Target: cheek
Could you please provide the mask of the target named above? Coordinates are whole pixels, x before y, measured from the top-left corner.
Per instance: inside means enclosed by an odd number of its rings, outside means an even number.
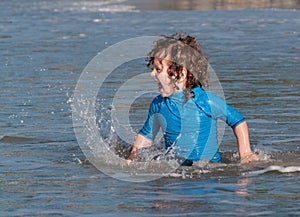
[[[164,74],[158,74],[157,79],[158,77],[158,79],[162,84],[167,85],[171,84],[171,81],[168,75]]]

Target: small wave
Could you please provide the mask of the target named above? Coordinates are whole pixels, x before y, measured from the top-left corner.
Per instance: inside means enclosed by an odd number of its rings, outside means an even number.
[[[115,173],[114,175],[115,178],[130,180],[138,179],[143,178],[143,175],[148,177],[153,176],[159,177],[158,173],[166,177],[170,178],[193,179],[206,179],[210,177],[234,177],[243,176],[248,177],[261,175],[270,173],[281,174],[285,174],[292,173],[296,175],[300,172],[300,166],[297,166],[296,161],[288,162],[283,160],[289,157],[294,157],[297,153],[289,154],[291,153],[286,153],[279,155],[281,156],[280,160],[273,159],[269,157],[268,158],[264,157],[260,153],[260,160],[256,162],[252,162],[248,164],[242,165],[239,161],[234,155],[236,154],[228,152],[224,155],[229,159],[224,159],[228,162],[224,163],[210,163],[206,161],[200,161],[189,167],[183,166],[179,166],[178,162],[173,162],[172,170],[167,171],[165,170],[161,170],[163,164],[167,165],[171,163],[171,161],[166,159],[161,159],[150,162],[157,163],[155,171],[150,171],[150,173],[143,169],[135,171],[134,176],[132,176],[127,172],[121,168],[122,166],[115,165],[116,170],[120,171],[119,172],[117,177]],[[74,160],[79,164],[90,164],[89,159],[83,160],[76,158]],[[103,162],[96,160],[97,164],[100,168],[106,167],[109,162]],[[150,158],[135,162],[138,163],[148,165],[147,161]],[[274,152],[272,156],[279,157]],[[263,153],[268,156],[270,155],[264,152]],[[144,168],[142,165],[140,168]],[[281,157],[284,155],[286,157]]]
[[[205,178],[213,176],[219,176],[223,177],[234,176],[253,176],[271,172],[278,173],[293,173],[300,172],[300,166],[297,166],[295,159],[299,159],[299,152],[279,152],[255,149],[255,153],[258,157],[260,161],[255,161],[248,164],[241,164],[238,153],[230,151],[220,152],[224,163],[210,163],[207,161],[202,161],[194,163],[192,167],[181,166],[177,166],[172,167],[173,170],[169,173],[165,173],[167,177],[174,178],[180,178],[184,179],[193,178]],[[141,149],[138,153],[138,163],[154,161],[158,164],[169,164],[172,158],[165,157],[153,158],[157,153],[161,153],[161,150],[156,150],[155,147]],[[126,159],[130,152],[130,146],[128,145],[114,143],[112,149],[118,157]],[[76,161],[80,164],[83,161]]]
[[[283,166],[271,165],[264,169],[253,171],[248,172],[246,175],[257,175],[264,174],[270,172],[288,173],[291,173],[300,172],[300,166]]]

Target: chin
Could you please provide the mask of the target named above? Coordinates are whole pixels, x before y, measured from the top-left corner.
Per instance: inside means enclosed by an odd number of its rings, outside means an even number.
[[[160,88],[159,91],[161,96],[164,97],[168,97],[170,96],[175,92],[171,90],[166,90],[162,88]]]
[[[159,94],[163,97],[168,97],[172,95],[172,93],[161,93]]]

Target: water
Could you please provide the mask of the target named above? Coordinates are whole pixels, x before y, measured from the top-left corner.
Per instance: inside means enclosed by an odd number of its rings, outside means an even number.
[[[300,150],[299,122],[300,110],[300,77],[299,73],[300,41],[299,32],[300,20],[299,11],[293,10],[205,11],[152,11],[140,12],[120,1],[114,4],[108,2],[80,1],[27,1],[5,0],[0,3],[1,10],[0,29],[0,49],[1,53],[0,66],[1,79],[0,130],[0,178],[0,216],[191,216],[210,216],[218,214],[233,216],[296,216],[300,214],[299,162]],[[250,165],[240,166],[237,160],[235,140],[231,130],[226,128],[221,148],[227,164],[213,167],[180,169],[166,177],[149,182],[134,183],[121,181],[112,178],[100,172],[86,160],[78,144],[73,131],[70,102],[78,79],[85,66],[97,53],[111,45],[126,39],[139,36],[170,34],[178,31],[185,32],[198,37],[211,63],[221,82],[227,102],[240,110],[247,118],[253,149],[259,153],[261,161]],[[130,72],[147,72],[141,59],[124,65],[112,80],[111,85],[104,85],[108,93],[113,92],[118,83],[124,81],[122,70],[130,69]],[[132,124],[136,130],[142,123],[151,95],[136,101],[131,116]]]

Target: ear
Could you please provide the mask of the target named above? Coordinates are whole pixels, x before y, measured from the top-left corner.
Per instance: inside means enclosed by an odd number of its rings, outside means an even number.
[[[181,72],[181,75],[179,81],[182,82],[186,80],[187,78],[187,70],[184,66]]]

